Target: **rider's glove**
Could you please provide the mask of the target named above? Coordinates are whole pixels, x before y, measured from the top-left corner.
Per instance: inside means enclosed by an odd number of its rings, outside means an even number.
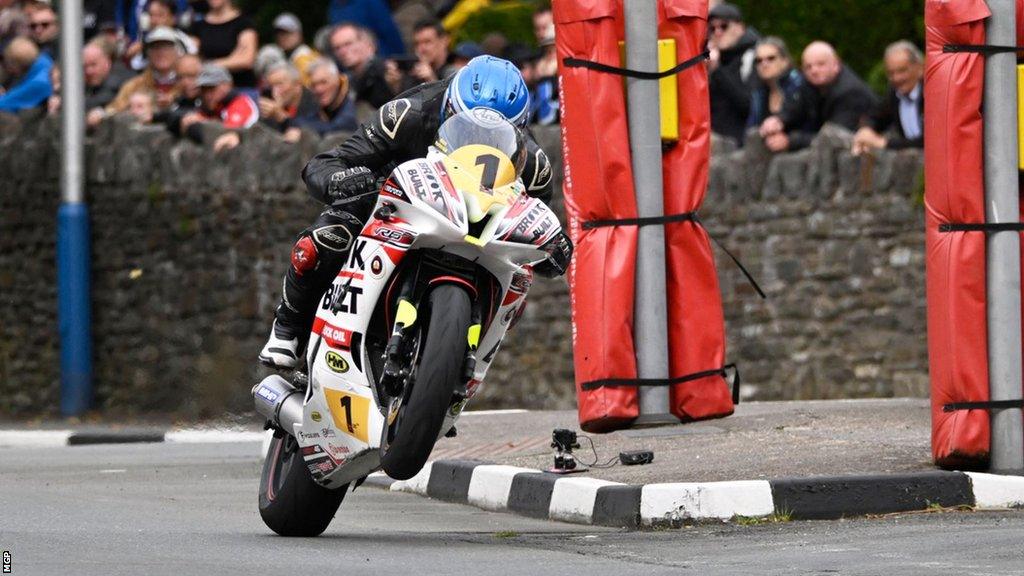
[[[548,258],[544,261],[534,266],[534,271],[538,274],[548,278],[552,278],[563,275],[568,269],[572,256],[574,248],[572,241],[564,232],[561,232],[540,249],[548,253]]]
[[[332,204],[340,204],[358,200],[377,192],[375,174],[366,167],[353,167],[332,174],[327,190],[327,196]]]

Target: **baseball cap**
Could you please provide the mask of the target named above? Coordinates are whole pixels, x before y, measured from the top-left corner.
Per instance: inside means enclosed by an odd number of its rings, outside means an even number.
[[[197,87],[203,87],[216,86],[222,84],[231,82],[232,78],[228,71],[223,67],[219,65],[209,63],[203,65],[196,81]]]
[[[302,25],[299,19],[293,13],[285,12],[280,14],[274,19],[273,24],[274,30],[281,30],[291,32],[302,32]]]
[[[168,27],[164,26],[160,26],[147,33],[145,39],[145,43],[147,46],[158,42],[168,42],[176,44],[178,43],[178,36]]]
[[[743,16],[741,10],[736,6],[730,3],[720,3],[710,10],[708,18],[717,18],[730,21],[741,22],[743,21]]]

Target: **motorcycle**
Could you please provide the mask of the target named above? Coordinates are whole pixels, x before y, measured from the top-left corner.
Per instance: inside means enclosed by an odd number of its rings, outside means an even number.
[[[357,486],[378,469],[397,480],[410,479],[423,468],[436,442],[445,435],[455,435],[457,419],[482,382],[508,330],[521,313],[533,278],[532,266],[551,258],[566,237],[555,214],[540,200],[527,196],[520,175],[526,157],[522,133],[493,110],[479,108],[454,115],[443,123],[426,157],[398,165],[379,189],[373,214],[354,242],[347,262],[322,298],[306,350],[307,373],[297,373],[290,382],[278,374],[267,377],[252,388],[256,408],[274,431],[260,477],[259,511],[266,525],[281,536],[316,536],[327,528],[350,486]]]

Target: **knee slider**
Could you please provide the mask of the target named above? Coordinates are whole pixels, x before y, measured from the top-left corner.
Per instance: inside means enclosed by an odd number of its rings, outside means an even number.
[[[318,251],[316,246],[310,236],[303,236],[294,244],[291,256],[291,264],[297,275],[301,276],[305,273],[316,268],[318,261]]]

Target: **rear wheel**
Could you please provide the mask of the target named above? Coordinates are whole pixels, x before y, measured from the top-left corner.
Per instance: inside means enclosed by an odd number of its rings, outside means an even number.
[[[277,534],[284,536],[313,537],[321,534],[331,522],[347,491],[348,485],[338,489],[327,489],[314,482],[304,461],[297,441],[288,434],[278,431],[271,442],[263,466],[261,478],[259,500],[259,511],[266,525]]]
[[[420,362],[408,398],[403,407],[394,437],[382,459],[382,469],[392,478],[400,480],[409,479],[421,470],[428,458],[438,437],[461,374],[467,347],[467,333],[471,320],[471,306],[469,296],[463,288],[443,283],[429,294],[430,315],[424,341],[420,350]]]

